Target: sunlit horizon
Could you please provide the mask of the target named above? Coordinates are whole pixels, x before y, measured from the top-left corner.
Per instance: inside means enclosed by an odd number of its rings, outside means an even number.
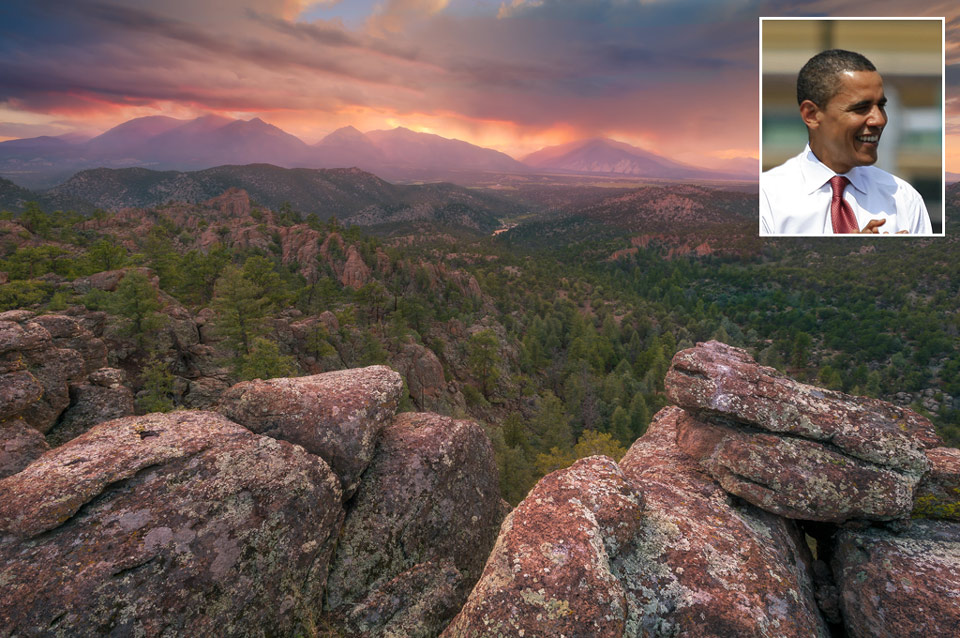
[[[720,168],[729,160],[758,158],[757,19],[773,10],[761,0],[712,3],[697,0],[574,3],[554,1],[366,0],[357,2],[288,0],[244,0],[224,6],[211,0],[128,0],[122,3],[77,1],[66,5],[41,1],[0,6],[0,141],[55,135],[96,135],[134,118],[159,115],[186,120],[209,114],[245,120],[259,118],[311,144],[348,125],[364,132],[402,127],[501,151],[518,160],[543,148],[596,137],[613,139],[692,166]],[[960,47],[948,42],[946,170],[960,171],[960,121],[950,73],[960,59]],[[780,15],[832,14],[834,6],[825,0],[776,4]],[[893,2],[845,4],[844,12],[877,15],[898,12]],[[932,1],[914,13],[948,16],[948,33],[955,28],[958,11]]]

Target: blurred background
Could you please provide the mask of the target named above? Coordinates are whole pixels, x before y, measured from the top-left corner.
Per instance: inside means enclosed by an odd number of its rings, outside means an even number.
[[[802,150],[807,141],[807,131],[800,118],[796,96],[796,78],[801,67],[817,52],[834,48],[856,51],[866,56],[877,68],[883,79],[887,105],[888,122],[881,141],[877,166],[910,182],[923,196],[931,218],[934,233],[943,232],[943,173],[942,158],[943,110],[942,73],[943,69],[941,20],[788,20],[762,19],[761,24],[761,88],[762,110],[761,137],[761,164],[764,171],[779,165]]]

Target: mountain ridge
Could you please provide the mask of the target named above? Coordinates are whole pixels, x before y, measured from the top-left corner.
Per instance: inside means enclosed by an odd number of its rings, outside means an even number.
[[[287,168],[341,168],[354,166],[392,180],[464,180],[468,174],[487,173],[522,175],[544,171],[580,175],[647,177],[674,179],[744,179],[739,173],[726,173],[687,165],[631,145],[604,138],[593,138],[539,150],[520,161],[503,152],[456,139],[400,127],[362,132],[350,125],[336,130],[312,146],[282,129],[259,118],[244,120],[208,114],[188,121],[162,116],[147,116],[126,121],[87,141],[45,136],[0,142],[0,175],[28,188],[51,188],[78,171],[93,168],[141,167],[157,170],[200,170],[220,165],[268,163]]]

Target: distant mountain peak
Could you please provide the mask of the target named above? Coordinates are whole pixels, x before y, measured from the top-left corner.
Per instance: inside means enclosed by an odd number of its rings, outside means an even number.
[[[632,145],[604,137],[595,137],[541,149],[523,158],[523,163],[536,169],[581,174],[599,174],[672,179],[714,179],[729,177],[718,172],[685,164]]]

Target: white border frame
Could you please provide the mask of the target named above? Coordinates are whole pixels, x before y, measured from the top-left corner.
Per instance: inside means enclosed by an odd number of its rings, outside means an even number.
[[[759,153],[758,166],[758,197],[763,164],[763,21],[770,21],[939,21],[941,26],[941,195],[942,225],[941,232],[928,235],[907,235],[889,234],[871,235],[868,237],[897,237],[901,238],[946,237],[947,216],[945,191],[946,187],[946,86],[945,53],[946,49],[945,30],[945,17],[892,17],[846,16],[842,17],[824,16],[792,16],[788,17],[760,16],[758,20],[758,142]],[[758,203],[758,236],[762,238],[793,237],[808,237],[861,238],[856,234],[834,235],[812,234],[786,234],[762,235],[759,221],[759,200]]]

